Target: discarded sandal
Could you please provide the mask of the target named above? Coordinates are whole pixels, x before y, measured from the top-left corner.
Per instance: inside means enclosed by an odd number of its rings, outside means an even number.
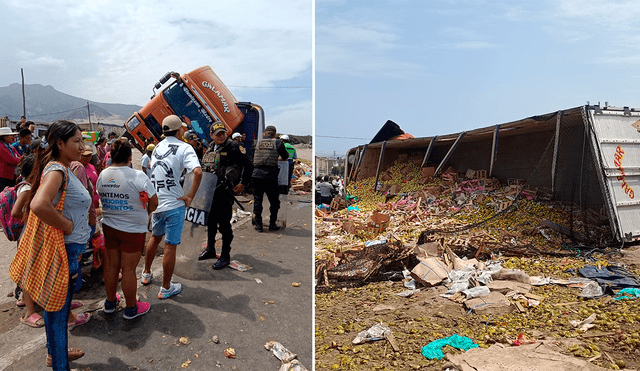
[[[81,349],[77,348],[68,348],[68,359],[69,361],[73,361],[78,359],[84,356],[84,352]],[[46,359],[46,363],[47,367],[52,367],[52,359],[51,355],[47,354]]]
[[[27,318],[21,317],[20,319],[21,323],[34,328],[39,328],[44,326],[44,319],[37,313],[33,313],[32,315]]]
[[[71,330],[75,328],[77,326],[85,324],[89,321],[91,317],[91,313],[76,313],[76,321],[74,322],[69,322],[68,325],[68,329]]]

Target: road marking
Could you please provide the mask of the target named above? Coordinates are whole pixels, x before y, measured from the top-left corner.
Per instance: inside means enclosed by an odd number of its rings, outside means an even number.
[[[0,370],[4,370],[6,368],[11,365],[22,357],[27,355],[31,353],[41,346],[46,344],[46,333],[43,333],[19,347],[15,349],[7,355],[0,357]]]

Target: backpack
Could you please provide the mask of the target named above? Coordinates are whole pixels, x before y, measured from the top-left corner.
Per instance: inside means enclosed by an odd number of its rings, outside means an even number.
[[[22,182],[12,187],[5,187],[0,193],[0,220],[4,233],[9,241],[17,241],[19,238],[24,227],[24,222],[19,219],[11,218],[11,212],[17,198],[17,191],[19,187],[29,183],[25,182]]]

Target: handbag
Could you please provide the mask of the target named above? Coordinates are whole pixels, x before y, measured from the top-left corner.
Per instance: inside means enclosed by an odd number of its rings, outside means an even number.
[[[60,229],[42,222],[31,210],[15,256],[10,266],[9,274],[14,282],[31,296],[33,300],[47,311],[52,312],[61,310],[66,302],[69,286],[69,269],[63,231]],[[62,194],[55,208],[62,215],[68,182],[68,175],[65,168]]]

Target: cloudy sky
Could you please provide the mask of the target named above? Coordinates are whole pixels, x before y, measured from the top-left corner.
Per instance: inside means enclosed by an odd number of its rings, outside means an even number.
[[[0,87],[21,82],[20,68],[24,68],[25,84],[51,85],[58,91],[97,102],[145,105],[149,100],[154,83],[169,70],[184,73],[205,65],[210,65],[239,101],[251,101],[264,107],[267,124],[275,124],[280,132],[303,135],[312,134],[312,16],[313,4],[311,0],[245,0],[240,2],[184,0],[178,2],[165,0],[145,1],[140,0],[44,1],[0,0],[0,22],[3,41],[0,50]]]
[[[348,149],[368,142],[387,120],[393,120],[405,131],[417,137],[456,133],[466,130],[514,121],[532,116],[580,106],[588,102],[640,108],[640,4],[631,0],[559,0],[539,1],[517,0],[376,0],[360,1],[316,0],[316,116],[316,154],[344,154]]]

